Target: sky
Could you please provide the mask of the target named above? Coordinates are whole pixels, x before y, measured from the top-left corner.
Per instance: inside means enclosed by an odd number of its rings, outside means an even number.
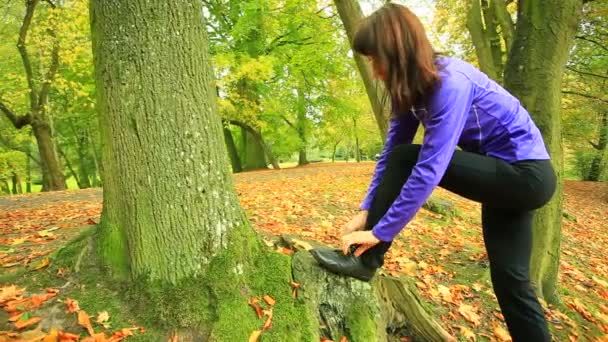
[[[401,4],[406,6],[416,14],[421,20],[426,27],[431,27],[433,18],[434,8],[433,0],[397,0],[392,2]],[[364,0],[359,2],[363,12],[366,16],[372,13],[373,11],[382,6],[383,1],[375,0]]]

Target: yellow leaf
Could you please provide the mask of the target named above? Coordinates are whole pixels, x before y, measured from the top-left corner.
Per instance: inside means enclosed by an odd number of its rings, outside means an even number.
[[[502,327],[499,323],[496,322],[492,325],[494,325],[493,331],[495,336],[497,337],[498,341],[503,342],[507,342],[512,341],[510,335],[506,329]]]
[[[262,332],[261,330],[255,330],[257,331],[253,331],[249,338],[248,342],[257,342]]]
[[[102,323],[107,322],[109,319],[109,313],[106,311],[101,311],[103,312],[99,312],[97,317],[96,322],[101,324]]]
[[[44,258],[36,265],[34,269],[37,270],[39,270],[46,267],[50,264],[50,262],[49,258]]]
[[[480,318],[473,306],[465,304],[463,304],[459,307],[458,311],[465,319],[472,323],[476,326],[480,326]]]
[[[93,328],[92,329],[90,318],[86,312],[81,310],[82,311],[78,311],[78,324],[86,328],[86,329],[92,337],[93,336],[95,335]]]
[[[472,341],[475,342],[476,340],[476,336],[474,332],[468,328],[464,326],[458,326],[459,330],[463,337],[465,337],[468,341]]]
[[[18,245],[24,243],[27,239],[27,237],[23,238],[14,238],[10,245]]]

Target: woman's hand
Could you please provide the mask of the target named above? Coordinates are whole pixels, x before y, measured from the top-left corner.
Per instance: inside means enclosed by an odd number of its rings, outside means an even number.
[[[367,220],[368,215],[368,211],[366,210],[362,210],[364,211],[361,211],[356,215],[347,223],[346,223],[342,229],[342,236],[344,236],[354,232],[364,230]]]
[[[375,237],[371,231],[357,231],[346,235],[342,236],[342,248],[344,255],[348,254],[349,249],[351,245],[359,245],[359,247],[355,250],[354,254],[358,257],[366,251],[380,242],[380,240]]]

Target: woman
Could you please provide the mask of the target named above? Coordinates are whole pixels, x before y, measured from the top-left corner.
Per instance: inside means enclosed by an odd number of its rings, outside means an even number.
[[[549,201],[555,189],[556,179],[548,154],[540,133],[527,112],[516,98],[477,69],[461,60],[435,55],[418,17],[405,7],[389,3],[363,21],[354,38],[353,50],[371,60],[376,77],[383,81],[394,106],[384,149],[377,163],[372,181],[359,213],[347,224],[343,232],[343,251],[314,249],[313,254],[320,264],[333,272],[369,281],[383,263],[384,255],[394,238],[413,217],[437,185],[482,204],[482,223],[484,240],[490,264],[493,288],[514,341],[549,341],[550,337],[542,309],[530,285],[529,269],[532,241],[532,212]],[[422,145],[411,144],[420,123],[425,131]],[[458,145],[462,150],[454,151]]]

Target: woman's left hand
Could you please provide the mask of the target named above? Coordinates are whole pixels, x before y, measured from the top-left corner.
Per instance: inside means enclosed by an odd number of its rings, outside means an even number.
[[[371,231],[355,231],[342,237],[342,249],[344,254],[347,255],[351,245],[360,245],[356,250],[354,254],[358,257],[362,254],[367,250],[376,245],[381,241],[375,237]]]

